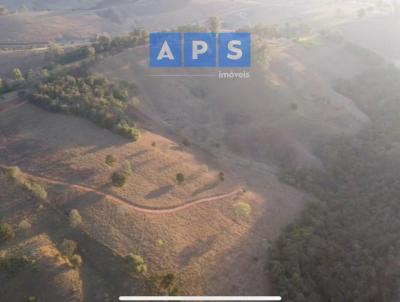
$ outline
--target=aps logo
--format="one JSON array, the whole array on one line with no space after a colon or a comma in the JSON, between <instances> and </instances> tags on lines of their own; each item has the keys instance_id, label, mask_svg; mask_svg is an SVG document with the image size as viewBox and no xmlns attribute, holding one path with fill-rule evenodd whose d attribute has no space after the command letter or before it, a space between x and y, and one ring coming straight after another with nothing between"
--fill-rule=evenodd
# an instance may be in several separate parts
<instances>
[{"instance_id":1,"label":"aps logo","mask_svg":"<svg viewBox=\"0 0 400 302\"><path fill-rule=\"evenodd\" d=\"M149 50L150 60L150 67L165 67L169 68L188 67L250 67L251 63L251 37L250 33L185 33L164 33L158 32L156 33L150 33L150 45Z\"/></svg>"}]
</instances>

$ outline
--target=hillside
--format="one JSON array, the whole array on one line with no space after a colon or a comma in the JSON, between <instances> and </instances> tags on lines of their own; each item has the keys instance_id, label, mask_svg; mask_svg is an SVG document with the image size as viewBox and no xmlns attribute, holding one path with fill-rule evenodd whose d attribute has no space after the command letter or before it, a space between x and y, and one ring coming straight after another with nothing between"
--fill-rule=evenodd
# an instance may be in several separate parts
<instances>
[{"instance_id":1,"label":"hillside","mask_svg":"<svg viewBox=\"0 0 400 302\"><path fill-rule=\"evenodd\" d=\"M252 278L244 277L242 268L261 272L266 258L261 256L271 241L279 234L279 230L302 208L303 196L280 184L272 175L265 177L262 185L255 181L245 186L246 192L223 197L169 213L143 213L135 208L163 208L182 204L232 191L245 182L233 172L225 171L226 179L222 184L217 178L218 170L223 168L205 155L191 150L151 132L144 132L138 142L131 143L82 119L46 112L27 104L2 114L0 122L1 136L1 164L16 165L33 177L44 176L48 179L59 180L65 184L56 184L37 178L47 189L49 202L67 214L72 209L78 209L83 218L83 228L95 238L123 255L134 252L143 256L152 272L173 271L179 278L184 292L221 294L227 290L242 293L264 293L266 280L256 275ZM121 189L113 188L109 185L112 172L128 162L131 167L131 174L125 186ZM242 222L236 215L235 206L239 201L249 203L252 209L251 220ZM77 184L110 194L113 198L76 188L71 184ZM114 167L107 166L104 162L106 154L112 154L119 160ZM178 186L174 180L176 172L183 172L186 176L185 182ZM257 171L248 170L256 178ZM218 262L218 271L212 269ZM264 180L269 178L267 188ZM164 242L160 247L157 241Z\"/></svg>"},{"instance_id":2,"label":"hillside","mask_svg":"<svg viewBox=\"0 0 400 302\"><path fill-rule=\"evenodd\" d=\"M0 210L1 218L1 228L6 223L12 226L14 230L14 237L4 242L2 236L0 248L0 279L2 285L0 289L2 297L6 301L25 301L29 299L39 300L82 301L89 299L96 301L104 301L109 296L115 295L123 290L128 291L131 285L109 283L115 276L128 273L121 259L116 259L111 251L94 240L85 233L73 230L68 223L68 219L53 207L48 205L10 178L4 169L0 170L0 184L2 188L0 195L1 205ZM73 267L65 252L63 245L66 240L72 240L78 245L78 253L83 257L84 265L78 268ZM128 274L125 280L130 280Z\"/></svg>"},{"instance_id":3,"label":"hillside","mask_svg":"<svg viewBox=\"0 0 400 302\"><path fill-rule=\"evenodd\" d=\"M160 128L166 128L190 138L208 149L221 153L233 153L272 166L283 164L316 167L321 164L314 154L314 149L320 141L338 135L353 135L368 121L368 117L356 107L352 101L334 90L335 81L341 78L342 74L354 75L372 65L368 60L364 60L344 43L334 49L334 42L326 41L324 45L310 49L296 44L290 44L286 46L272 46L270 68L268 74L264 75L255 69L251 70L251 80L242 80L238 86L238 80L200 78L197 82L181 77L158 78L153 76L163 72L146 68L145 50L128 50L118 55L103 61L94 69L113 78L136 81L141 87L145 101L140 109L153 119L160 122ZM335 64L335 58L344 53L347 57L342 65ZM207 74L216 72L208 70L200 72ZM211 148L218 143L220 148Z\"/></svg>"},{"instance_id":4,"label":"hillside","mask_svg":"<svg viewBox=\"0 0 400 302\"><path fill-rule=\"evenodd\" d=\"M51 12L43 11L41 12L32 12L13 14L0 16L0 41L1 43L20 42L32 43L37 42L52 42L68 43L72 41L78 41L91 38L97 34L107 33L112 34L118 30L118 25L112 23L104 19L95 13L83 11L75 12Z\"/></svg>"},{"instance_id":5,"label":"hillside","mask_svg":"<svg viewBox=\"0 0 400 302\"><path fill-rule=\"evenodd\" d=\"M395 197L399 184L396 172L400 145L398 110L400 74L396 66L396 6L380 1L304 1L218 0L14 1L0 0L11 11L0 16L0 124L0 300L39 302L43 301L110 302L123 295L280 295L289 302L344 302L395 301L398 295L398 206ZM148 32L155 30L171 30L179 26L178 31L250 31L252 35L252 68L200 68L159 69L148 67ZM249 74L244 78L224 78L223 72ZM6 43L27 42L18 49ZM390 26L387 32L378 37L377 30Z\"/></svg>"}]
</instances>

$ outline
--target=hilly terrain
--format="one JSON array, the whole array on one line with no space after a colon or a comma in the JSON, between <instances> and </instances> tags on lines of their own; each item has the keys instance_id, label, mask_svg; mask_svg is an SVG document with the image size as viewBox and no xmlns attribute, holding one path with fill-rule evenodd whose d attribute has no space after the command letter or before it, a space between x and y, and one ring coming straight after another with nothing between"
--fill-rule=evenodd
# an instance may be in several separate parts
<instances>
[{"instance_id":1,"label":"hilly terrain","mask_svg":"<svg viewBox=\"0 0 400 302\"><path fill-rule=\"evenodd\" d=\"M400 73L396 65L397 25L396 5L383 1L268 1L220 0L16 1L0 2L9 9L0 16L0 293L3 301L115 301L122 295L281 295L285 301L361 301L396 301L398 294L398 250L397 161L400 143L398 112ZM188 31L210 31L213 20L221 31L251 31L253 40L252 67L244 69L201 68L159 69L148 67L148 32L155 30ZM232 78L221 76L225 73L246 73L248 78ZM377 31L387 26L391 29L378 37Z\"/></svg>"}]
</instances>

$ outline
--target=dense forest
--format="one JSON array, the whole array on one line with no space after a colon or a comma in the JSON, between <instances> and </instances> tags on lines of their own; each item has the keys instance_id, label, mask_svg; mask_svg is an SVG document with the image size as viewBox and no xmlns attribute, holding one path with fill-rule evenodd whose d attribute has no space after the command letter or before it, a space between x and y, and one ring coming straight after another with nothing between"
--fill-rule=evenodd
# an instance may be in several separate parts
<instances>
[{"instance_id":1,"label":"dense forest","mask_svg":"<svg viewBox=\"0 0 400 302\"><path fill-rule=\"evenodd\" d=\"M268 266L276 292L283 296L286 301L333 302L400 301L400 203L397 196L400 191L400 154L398 113L400 109L400 72L391 67L369 70L351 82L340 86L340 92L352 97L355 101L371 118L371 124L354 138L339 138L335 141L323 144L318 152L325 164L324 172L285 170L281 176L283 180L313 194L318 201L311 202L300 221L290 227L272 249L271 261Z\"/></svg>"}]
</instances>

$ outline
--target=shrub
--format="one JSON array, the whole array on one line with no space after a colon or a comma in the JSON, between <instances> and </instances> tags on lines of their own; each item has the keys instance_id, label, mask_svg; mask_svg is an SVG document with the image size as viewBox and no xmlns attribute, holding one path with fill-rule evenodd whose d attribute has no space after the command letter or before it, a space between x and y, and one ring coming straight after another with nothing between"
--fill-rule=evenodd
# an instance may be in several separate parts
<instances>
[{"instance_id":1,"label":"shrub","mask_svg":"<svg viewBox=\"0 0 400 302\"><path fill-rule=\"evenodd\" d=\"M35 183L30 181L26 181L25 180L24 185L28 191L32 193L36 198L44 200L47 198L47 192L43 186L37 183Z\"/></svg>"},{"instance_id":2,"label":"shrub","mask_svg":"<svg viewBox=\"0 0 400 302\"><path fill-rule=\"evenodd\" d=\"M16 180L20 179L22 174L21 175L21 171L18 166L14 166L6 169L6 173L7 177L11 178L12 179Z\"/></svg>"},{"instance_id":3,"label":"shrub","mask_svg":"<svg viewBox=\"0 0 400 302\"><path fill-rule=\"evenodd\" d=\"M159 247L163 247L165 245L165 241L163 239L160 239L156 240L156 245Z\"/></svg>"},{"instance_id":4,"label":"shrub","mask_svg":"<svg viewBox=\"0 0 400 302\"><path fill-rule=\"evenodd\" d=\"M64 239L61 245L61 251L63 254L64 255L69 258L73 256L77 248L77 244L76 242L72 240Z\"/></svg>"},{"instance_id":5,"label":"shrub","mask_svg":"<svg viewBox=\"0 0 400 302\"><path fill-rule=\"evenodd\" d=\"M176 180L178 183L179 184L183 183L185 179L184 175L182 173L178 173L176 176Z\"/></svg>"},{"instance_id":6,"label":"shrub","mask_svg":"<svg viewBox=\"0 0 400 302\"><path fill-rule=\"evenodd\" d=\"M121 168L122 172L121 173L126 176L128 176L132 174L132 166L130 161L126 160L122 162L122 170Z\"/></svg>"},{"instance_id":7,"label":"shrub","mask_svg":"<svg viewBox=\"0 0 400 302\"><path fill-rule=\"evenodd\" d=\"M31 228L32 226L30 222L26 219L24 219L19 223L18 227L20 230L25 231Z\"/></svg>"},{"instance_id":8,"label":"shrub","mask_svg":"<svg viewBox=\"0 0 400 302\"><path fill-rule=\"evenodd\" d=\"M15 233L13 227L9 224L5 223L0 225L0 243L4 242L11 239L15 237Z\"/></svg>"},{"instance_id":9,"label":"shrub","mask_svg":"<svg viewBox=\"0 0 400 302\"><path fill-rule=\"evenodd\" d=\"M164 274L159 274L150 276L149 281L151 289L151 292L156 295L163 296L174 296L179 295L179 290L176 284L176 276L172 273L168 273Z\"/></svg>"},{"instance_id":10,"label":"shrub","mask_svg":"<svg viewBox=\"0 0 400 302\"><path fill-rule=\"evenodd\" d=\"M219 178L222 183L225 179L225 175L224 172L219 172Z\"/></svg>"},{"instance_id":11,"label":"shrub","mask_svg":"<svg viewBox=\"0 0 400 302\"><path fill-rule=\"evenodd\" d=\"M185 147L190 147L191 145L191 143L189 139L185 138L184 138L182 142Z\"/></svg>"},{"instance_id":12,"label":"shrub","mask_svg":"<svg viewBox=\"0 0 400 302\"><path fill-rule=\"evenodd\" d=\"M24 79L24 78L20 69L19 68L15 68L13 71L13 76L14 80L19 81L23 81Z\"/></svg>"},{"instance_id":13,"label":"shrub","mask_svg":"<svg viewBox=\"0 0 400 302\"><path fill-rule=\"evenodd\" d=\"M116 162L116 158L112 155L107 155L105 159L105 163L110 166L111 166Z\"/></svg>"},{"instance_id":14,"label":"shrub","mask_svg":"<svg viewBox=\"0 0 400 302\"><path fill-rule=\"evenodd\" d=\"M244 202L239 202L234 205L234 210L237 217L241 219L249 219L252 212L252 209L250 205Z\"/></svg>"},{"instance_id":15,"label":"shrub","mask_svg":"<svg viewBox=\"0 0 400 302\"><path fill-rule=\"evenodd\" d=\"M82 264L82 259L80 255L74 254L76 255L71 256L69 259L69 260L74 268L77 268L81 266Z\"/></svg>"},{"instance_id":16,"label":"shrub","mask_svg":"<svg viewBox=\"0 0 400 302\"><path fill-rule=\"evenodd\" d=\"M125 185L126 181L126 177L123 173L119 172L115 172L112 174L111 181L112 179L112 184L117 187L121 187Z\"/></svg>"},{"instance_id":17,"label":"shrub","mask_svg":"<svg viewBox=\"0 0 400 302\"><path fill-rule=\"evenodd\" d=\"M69 218L70 225L74 228L75 228L82 224L82 218L78 210L74 209L70 211Z\"/></svg>"},{"instance_id":18,"label":"shrub","mask_svg":"<svg viewBox=\"0 0 400 302\"><path fill-rule=\"evenodd\" d=\"M137 141L139 138L140 134L139 130L135 125L131 124L124 120L120 121L122 122L119 122L116 128L116 132L121 135L125 137L134 140L132 141Z\"/></svg>"},{"instance_id":19,"label":"shrub","mask_svg":"<svg viewBox=\"0 0 400 302\"><path fill-rule=\"evenodd\" d=\"M132 254L130 254L126 256L126 259L128 263L131 267L134 272L142 274L147 272L147 266L144 261L144 260L141 256Z\"/></svg>"}]
</instances>

